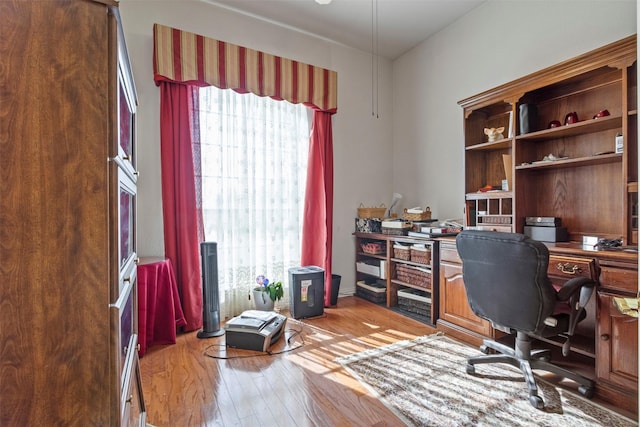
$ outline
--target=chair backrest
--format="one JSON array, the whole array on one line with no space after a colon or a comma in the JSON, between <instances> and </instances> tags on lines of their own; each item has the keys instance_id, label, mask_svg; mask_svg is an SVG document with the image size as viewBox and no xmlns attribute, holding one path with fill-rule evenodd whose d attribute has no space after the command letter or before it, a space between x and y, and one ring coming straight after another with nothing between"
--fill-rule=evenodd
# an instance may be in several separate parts
<instances>
[{"instance_id":1,"label":"chair backrest","mask_svg":"<svg viewBox=\"0 0 640 427\"><path fill-rule=\"evenodd\" d=\"M463 264L463 278L469 304L475 314L500 326L529 333L539 333L544 327L544 320L553 313L556 301L556 292L547 274L549 255L547 246L522 234L471 230L466 230L458 234L456 239L458 252Z\"/></svg>"}]
</instances>

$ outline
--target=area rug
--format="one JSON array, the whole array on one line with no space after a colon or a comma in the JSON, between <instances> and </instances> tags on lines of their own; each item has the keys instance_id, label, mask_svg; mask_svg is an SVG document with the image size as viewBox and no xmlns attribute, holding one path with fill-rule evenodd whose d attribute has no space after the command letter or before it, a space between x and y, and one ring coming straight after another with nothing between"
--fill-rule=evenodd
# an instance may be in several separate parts
<instances>
[{"instance_id":1,"label":"area rug","mask_svg":"<svg viewBox=\"0 0 640 427\"><path fill-rule=\"evenodd\" d=\"M478 349L460 344L445 336L436 334L335 359L369 389L391 410L409 426L609 426L637 426L638 424L578 395L543 381L538 381L539 394L544 399L545 408L541 410L534 409L529 402L527 388L519 369L506 364L491 364L477 365L475 375L466 374L466 360L469 356L482 354Z\"/></svg>"}]
</instances>

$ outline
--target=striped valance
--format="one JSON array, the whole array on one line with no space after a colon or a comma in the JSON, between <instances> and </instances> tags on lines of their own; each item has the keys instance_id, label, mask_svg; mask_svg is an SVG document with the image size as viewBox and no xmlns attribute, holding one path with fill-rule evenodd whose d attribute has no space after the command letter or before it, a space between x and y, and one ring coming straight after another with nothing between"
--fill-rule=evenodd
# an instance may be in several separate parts
<instances>
[{"instance_id":1,"label":"striped valance","mask_svg":"<svg viewBox=\"0 0 640 427\"><path fill-rule=\"evenodd\" d=\"M154 23L154 79L157 84L161 81L167 81L205 86L210 85L225 89L230 88L242 93L250 92L260 96L267 96L280 100L286 100L292 103L302 103L312 108L334 113L337 109L337 76L336 72L221 41L201 36Z\"/></svg>"}]
</instances>

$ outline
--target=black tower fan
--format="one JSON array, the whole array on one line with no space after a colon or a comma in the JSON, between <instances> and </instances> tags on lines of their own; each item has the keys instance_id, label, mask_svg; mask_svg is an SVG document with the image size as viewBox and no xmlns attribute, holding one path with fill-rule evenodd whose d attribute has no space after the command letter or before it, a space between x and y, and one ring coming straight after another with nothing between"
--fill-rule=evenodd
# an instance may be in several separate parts
<instances>
[{"instance_id":1,"label":"black tower fan","mask_svg":"<svg viewBox=\"0 0 640 427\"><path fill-rule=\"evenodd\" d=\"M225 333L224 329L220 327L219 301L218 278L217 251L217 242L202 242L200 246L202 274L203 300L203 329L197 333L197 338L208 338L221 336Z\"/></svg>"}]
</instances>

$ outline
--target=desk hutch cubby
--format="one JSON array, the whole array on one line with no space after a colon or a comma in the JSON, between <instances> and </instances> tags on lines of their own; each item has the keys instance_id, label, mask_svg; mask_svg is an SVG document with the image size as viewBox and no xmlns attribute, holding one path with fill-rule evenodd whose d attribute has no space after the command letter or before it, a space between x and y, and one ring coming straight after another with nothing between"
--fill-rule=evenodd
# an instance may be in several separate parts
<instances>
[{"instance_id":1,"label":"desk hutch cubby","mask_svg":"<svg viewBox=\"0 0 640 427\"><path fill-rule=\"evenodd\" d=\"M136 250L135 218L137 185L136 158L136 96L116 1L106 0L55 0L39 1L3 0L0 57L0 164L2 191L0 202L0 230L2 237L2 280L0 320L0 425L7 426L146 426L145 408L138 365Z\"/></svg>"},{"instance_id":2,"label":"desk hutch cubby","mask_svg":"<svg viewBox=\"0 0 640 427\"><path fill-rule=\"evenodd\" d=\"M355 232L356 252L356 281L376 282L382 275L386 290L380 301L375 301L393 309L430 325L435 325L439 311L438 306L439 250L437 241L425 238L375 233L361 233ZM365 263L370 261L374 265L378 265L382 273L361 271L358 267L358 263ZM378 251L365 251L366 246L372 244L381 249Z\"/></svg>"},{"instance_id":3,"label":"desk hutch cubby","mask_svg":"<svg viewBox=\"0 0 640 427\"><path fill-rule=\"evenodd\" d=\"M549 274L554 282L561 283L577 275L589 276L599 280L598 290L588 309L589 314L573 343L572 352L586 361L588 374L596 380L596 395L623 408L637 413L638 373L638 319L621 314L613 304L613 297L637 297L638 288L637 231L638 227L637 72L636 37L632 36L461 101L464 125L466 227L523 233L526 217L558 217L567 231L569 241L548 243L550 254ZM485 321L476 317L468 307L455 240L441 241L439 328L476 345L485 337L495 337L498 333ZM624 246L610 250L596 247L582 238L621 239ZM483 129L504 127L503 138L489 142ZM565 124L565 118L575 112L579 121ZM616 139L624 141L622 150L616 148ZM503 179L511 184L502 188Z\"/></svg>"}]
</instances>

